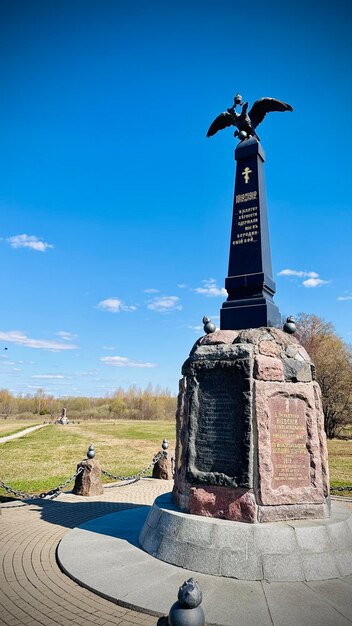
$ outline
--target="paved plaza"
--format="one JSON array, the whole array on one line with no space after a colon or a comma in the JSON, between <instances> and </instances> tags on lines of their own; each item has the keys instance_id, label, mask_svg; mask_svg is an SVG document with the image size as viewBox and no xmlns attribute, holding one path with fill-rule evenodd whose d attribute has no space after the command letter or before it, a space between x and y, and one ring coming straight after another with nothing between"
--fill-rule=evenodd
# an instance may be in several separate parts
<instances>
[{"instance_id":1,"label":"paved plaza","mask_svg":"<svg viewBox=\"0 0 352 626\"><path fill-rule=\"evenodd\" d=\"M130 626L135 625L156 626L158 618L123 607L100 596L79 585L61 571L56 560L57 547L61 539L75 527L100 517L125 511L124 516L139 510L136 506L150 505L156 497L171 490L172 482L156 480L148 478L128 487L105 488L104 495L94 498L77 497L71 494L61 495L54 501L40 500L2 504L0 517L1 537L0 624L8 626L35 625L52 626L56 625L67 626L93 625L106 626ZM236 588L237 607L233 617L229 615L224 623L234 626L257 626L261 624L280 626L309 624L313 626L347 626L352 623L351 599L352 595L352 576L328 581L313 581L309 583L250 583L195 574L204 592L204 610L210 599L212 604L216 599L218 583L223 580L222 596L217 600L230 606L230 600ZM144 583L136 575L135 582L141 592L149 587L153 571L152 567ZM178 584L174 581L167 600L168 606L176 599ZM167 577L160 580L160 593L167 592ZM91 559L92 567L99 569L99 552ZM257 612L260 599L263 604L262 620L258 620ZM185 579L192 573L177 569ZM114 580L109 580L110 589L114 589ZM174 567L160 562L161 568ZM97 542L102 540L105 534L97 536ZM257 586L261 586L260 597L256 591ZM160 563L154 559L155 563L154 570Z\"/></svg>"},{"instance_id":2,"label":"paved plaza","mask_svg":"<svg viewBox=\"0 0 352 626\"><path fill-rule=\"evenodd\" d=\"M146 479L128 487L105 488L104 495L96 498L88 498L71 495L61 495L54 501L40 500L2 504L0 520L1 567L0 592L0 624L8 626L57 626L117 626L156 626L157 618L121 607L81 587L60 571L56 561L56 549L63 536L71 529L91 519L138 505L151 504L157 496L170 490L172 482Z\"/></svg>"}]
</instances>

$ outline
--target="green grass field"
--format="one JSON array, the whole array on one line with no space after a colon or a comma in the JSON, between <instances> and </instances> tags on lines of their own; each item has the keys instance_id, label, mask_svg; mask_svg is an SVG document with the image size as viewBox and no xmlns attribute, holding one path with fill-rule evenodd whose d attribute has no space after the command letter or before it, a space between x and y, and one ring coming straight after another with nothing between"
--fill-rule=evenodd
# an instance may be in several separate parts
<instances>
[{"instance_id":1,"label":"green grass field","mask_svg":"<svg viewBox=\"0 0 352 626\"><path fill-rule=\"evenodd\" d=\"M24 429L38 425L43 422L35 421L31 422L27 420L28 421L20 421L4 420L0 422L0 437L2 437L14 434Z\"/></svg>"},{"instance_id":2,"label":"green grass field","mask_svg":"<svg viewBox=\"0 0 352 626\"><path fill-rule=\"evenodd\" d=\"M328 441L329 459L330 475L330 483L333 491L333 486L341 486L348 485L352 486L352 439L346 440L333 439L333 440ZM346 492L336 492L337 495L341 495L352 496L352 492Z\"/></svg>"},{"instance_id":3,"label":"green grass field","mask_svg":"<svg viewBox=\"0 0 352 626\"><path fill-rule=\"evenodd\" d=\"M85 457L89 445L93 443L96 450L96 457L103 468L114 474L129 475L142 469L150 463L155 453L161 449L161 443L164 438L169 440L171 450L175 444L175 424L169 421L142 421L90 422L71 424L67 426L51 425L20 438L1 444L0 465L0 478L14 489L34 493L38 493L55 487L74 474L77 464ZM4 489L0 492L5 495Z\"/></svg>"},{"instance_id":4,"label":"green grass field","mask_svg":"<svg viewBox=\"0 0 352 626\"><path fill-rule=\"evenodd\" d=\"M168 421L131 421L101 422L86 421L65 426L50 425L22 438L16 439L1 445L0 464L0 479L15 489L33 493L39 493L55 487L75 473L77 463L85 457L89 445L93 443L96 450L96 457L103 468L114 474L129 475L142 469L150 463L154 454L161 449L162 438L169 439L170 450L174 450L175 440L175 423ZM352 440L336 440L328 441L331 482L331 486L352 485ZM19 429L19 424L8 421L6 433ZM1 490L1 495L6 496L5 490ZM23 427L29 427L28 421Z\"/></svg>"}]
</instances>

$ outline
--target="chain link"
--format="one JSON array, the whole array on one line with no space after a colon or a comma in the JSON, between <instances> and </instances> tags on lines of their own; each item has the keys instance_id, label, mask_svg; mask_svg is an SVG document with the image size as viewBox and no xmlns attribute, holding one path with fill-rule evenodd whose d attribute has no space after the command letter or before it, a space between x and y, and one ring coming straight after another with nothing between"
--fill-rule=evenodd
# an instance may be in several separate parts
<instances>
[{"instance_id":1,"label":"chain link","mask_svg":"<svg viewBox=\"0 0 352 626\"><path fill-rule=\"evenodd\" d=\"M146 468L135 474L130 476L123 476L115 475L107 471L108 470L101 469L101 472L105 475L115 480L122 481L129 481L136 482L154 466L161 458L166 456L165 451L161 451L154 456L152 461Z\"/></svg>"},{"instance_id":2,"label":"chain link","mask_svg":"<svg viewBox=\"0 0 352 626\"><path fill-rule=\"evenodd\" d=\"M63 483L56 487L46 492L43 492L39 494L31 494L21 491L12 489L12 488L1 480L0 481L0 486L4 489L9 493L23 499L43 499L47 497L51 499L57 498L63 488L67 486L70 483L83 471L84 467L79 467L73 476L68 479Z\"/></svg>"},{"instance_id":3,"label":"chain link","mask_svg":"<svg viewBox=\"0 0 352 626\"><path fill-rule=\"evenodd\" d=\"M352 491L352 486L337 486L335 487L331 487L331 491Z\"/></svg>"}]
</instances>

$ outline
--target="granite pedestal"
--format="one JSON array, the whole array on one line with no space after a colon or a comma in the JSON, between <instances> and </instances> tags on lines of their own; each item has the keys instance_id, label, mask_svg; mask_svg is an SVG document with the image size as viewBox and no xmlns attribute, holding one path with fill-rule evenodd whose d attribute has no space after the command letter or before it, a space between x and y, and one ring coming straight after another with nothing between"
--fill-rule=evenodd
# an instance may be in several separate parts
<instances>
[{"instance_id":1,"label":"granite pedestal","mask_svg":"<svg viewBox=\"0 0 352 626\"><path fill-rule=\"evenodd\" d=\"M139 536L140 545L147 552L158 559L186 569L216 576L233 578L241 580L292 581L315 580L323 580L352 574L352 513L350 509L334 504L332 516L324 520L296 520L255 525L183 513L172 503L171 494L167 494L156 499Z\"/></svg>"},{"instance_id":2,"label":"granite pedestal","mask_svg":"<svg viewBox=\"0 0 352 626\"><path fill-rule=\"evenodd\" d=\"M221 330L202 337L197 341L183 367L178 400L175 469L174 502L183 512L249 523L259 523L300 519L321 519L329 516L329 480L328 459L320 390L315 378L315 368L307 353L294 337L274 328L259 328L239 331Z\"/></svg>"}]
</instances>

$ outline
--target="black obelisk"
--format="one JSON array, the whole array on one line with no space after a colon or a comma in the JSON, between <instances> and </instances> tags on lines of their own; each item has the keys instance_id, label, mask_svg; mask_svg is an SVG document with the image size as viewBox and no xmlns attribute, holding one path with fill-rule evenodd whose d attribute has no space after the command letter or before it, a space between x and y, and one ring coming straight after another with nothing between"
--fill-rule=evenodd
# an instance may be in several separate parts
<instances>
[{"instance_id":1,"label":"black obelisk","mask_svg":"<svg viewBox=\"0 0 352 626\"><path fill-rule=\"evenodd\" d=\"M271 258L268 227L266 195L264 173L264 152L256 138L252 137L241 142L235 150L235 158L237 162L234 199L228 276L224 284L229 298L223 303L220 313L220 329L243 329L270 326L281 327L280 313L273 301L275 286L272 276Z\"/></svg>"}]
</instances>

